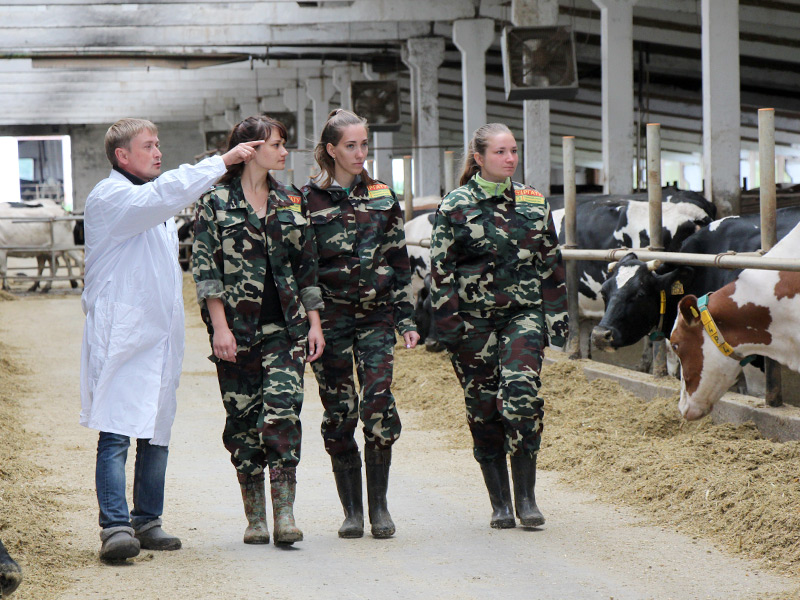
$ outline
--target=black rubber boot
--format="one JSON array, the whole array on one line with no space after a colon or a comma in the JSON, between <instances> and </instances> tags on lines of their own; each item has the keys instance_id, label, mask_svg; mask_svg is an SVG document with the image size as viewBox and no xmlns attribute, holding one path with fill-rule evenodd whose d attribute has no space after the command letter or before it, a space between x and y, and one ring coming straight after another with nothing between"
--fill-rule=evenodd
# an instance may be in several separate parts
<instances>
[{"instance_id":1,"label":"black rubber boot","mask_svg":"<svg viewBox=\"0 0 800 600\"><path fill-rule=\"evenodd\" d=\"M339 496L345 515L345 519L338 531L339 538L358 538L363 537L364 529L364 522L362 492L361 461L359 453L355 451L331 457L334 476Z\"/></svg>"},{"instance_id":2,"label":"black rubber boot","mask_svg":"<svg viewBox=\"0 0 800 600\"><path fill-rule=\"evenodd\" d=\"M21 569L17 563L10 557L2 542L0 540L0 598L4 598L9 596L15 591L22 581L23 578Z\"/></svg>"},{"instance_id":3,"label":"black rubber boot","mask_svg":"<svg viewBox=\"0 0 800 600\"><path fill-rule=\"evenodd\" d=\"M501 529L516 527L516 522L512 510L510 488L505 454L491 462L480 464L484 479L489 495L493 511L490 523L490 527Z\"/></svg>"},{"instance_id":4,"label":"black rubber boot","mask_svg":"<svg viewBox=\"0 0 800 600\"><path fill-rule=\"evenodd\" d=\"M388 486L388 478L391 461L391 447L384 449L365 448L364 455L366 474L368 498L368 509L372 535L376 538L388 538L395 534L395 526L388 511L386 495Z\"/></svg>"},{"instance_id":5,"label":"black rubber boot","mask_svg":"<svg viewBox=\"0 0 800 600\"><path fill-rule=\"evenodd\" d=\"M528 527L539 527L545 523L545 518L537 507L534 492L536 476L536 455L532 456L511 456L511 465L514 487L516 514L523 526Z\"/></svg>"}]
</instances>

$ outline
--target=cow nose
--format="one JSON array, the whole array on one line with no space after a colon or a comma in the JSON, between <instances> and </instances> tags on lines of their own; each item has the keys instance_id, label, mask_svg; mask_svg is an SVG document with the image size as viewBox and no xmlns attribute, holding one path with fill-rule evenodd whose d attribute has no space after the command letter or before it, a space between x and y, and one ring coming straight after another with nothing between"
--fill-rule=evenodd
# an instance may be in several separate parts
<instances>
[{"instance_id":1,"label":"cow nose","mask_svg":"<svg viewBox=\"0 0 800 600\"><path fill-rule=\"evenodd\" d=\"M593 346L602 351L613 351L616 349L611 346L614 339L613 331L607 327L595 326L592 331L591 340Z\"/></svg>"}]
</instances>

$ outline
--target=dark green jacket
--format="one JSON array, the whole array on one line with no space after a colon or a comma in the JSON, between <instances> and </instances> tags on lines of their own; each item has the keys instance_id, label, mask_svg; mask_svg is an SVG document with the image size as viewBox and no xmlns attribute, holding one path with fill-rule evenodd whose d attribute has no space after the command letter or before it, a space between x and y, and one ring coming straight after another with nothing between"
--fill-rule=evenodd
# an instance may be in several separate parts
<instances>
[{"instance_id":1,"label":"dark green jacket","mask_svg":"<svg viewBox=\"0 0 800 600\"><path fill-rule=\"evenodd\" d=\"M193 272L203 319L208 326L209 334L214 334L205 301L208 297L224 299L227 320L240 348L249 347L260 341L262 334L259 324L266 269L271 268L289 334L296 339L308 334L306 310L320 310L323 305L317 281L317 260L303 196L294 186L284 186L270 176L265 228L244 197L240 177L225 185L217 185L200 198L197 206L193 250Z\"/></svg>"},{"instance_id":2,"label":"dark green jacket","mask_svg":"<svg viewBox=\"0 0 800 600\"><path fill-rule=\"evenodd\" d=\"M431 296L436 324L442 343L447 346L457 342L463 333L464 327L460 313L484 314L499 310L541 309L544 313L549 341L562 346L567 332L567 313L565 271L548 203L540 193L517 182L503 194L490 197L473 178L464 185L449 193L442 201L436 215L431 240L431 267L432 275Z\"/></svg>"},{"instance_id":3,"label":"dark green jacket","mask_svg":"<svg viewBox=\"0 0 800 600\"><path fill-rule=\"evenodd\" d=\"M308 202L309 215L313 226L319 260L319 284L326 302L355 303L365 310L392 305L395 326L400 334L415 330L411 292L411 270L405 243L402 212L394 192L386 185L378 181L368 186L358 177L348 195L341 187L335 186L323 189L312 182L301 188Z\"/></svg>"}]
</instances>

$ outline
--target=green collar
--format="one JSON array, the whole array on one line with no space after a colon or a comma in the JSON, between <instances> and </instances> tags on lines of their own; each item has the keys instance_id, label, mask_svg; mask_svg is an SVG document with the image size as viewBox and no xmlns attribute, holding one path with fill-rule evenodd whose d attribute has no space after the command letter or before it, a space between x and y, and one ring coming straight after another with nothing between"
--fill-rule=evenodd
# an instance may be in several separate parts
<instances>
[{"instance_id":1,"label":"green collar","mask_svg":"<svg viewBox=\"0 0 800 600\"><path fill-rule=\"evenodd\" d=\"M510 177L501 183L492 182L488 181L481 177L479 173L476 173L473 177L476 182L488 197L495 197L502 196L506 190L508 190L512 185Z\"/></svg>"}]
</instances>

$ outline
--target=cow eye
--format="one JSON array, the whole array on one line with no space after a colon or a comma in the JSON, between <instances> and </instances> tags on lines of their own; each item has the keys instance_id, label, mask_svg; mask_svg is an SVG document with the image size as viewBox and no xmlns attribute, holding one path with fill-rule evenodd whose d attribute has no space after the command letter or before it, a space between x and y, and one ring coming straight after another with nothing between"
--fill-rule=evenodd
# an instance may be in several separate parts
<instances>
[{"instance_id":1,"label":"cow eye","mask_svg":"<svg viewBox=\"0 0 800 600\"><path fill-rule=\"evenodd\" d=\"M676 343L672 343L671 346L672 350L677 353L678 349L678 344Z\"/></svg>"}]
</instances>

